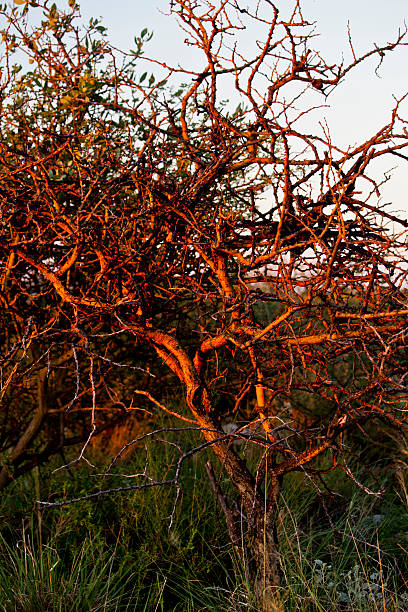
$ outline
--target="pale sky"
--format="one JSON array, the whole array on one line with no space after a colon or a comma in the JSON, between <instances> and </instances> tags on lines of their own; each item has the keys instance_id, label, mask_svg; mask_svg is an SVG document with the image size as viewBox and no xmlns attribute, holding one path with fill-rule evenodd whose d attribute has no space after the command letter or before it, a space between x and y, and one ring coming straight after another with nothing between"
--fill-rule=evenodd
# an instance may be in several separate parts
<instances>
[{"instance_id":1,"label":"pale sky","mask_svg":"<svg viewBox=\"0 0 408 612\"><path fill-rule=\"evenodd\" d=\"M330 106L324 114L329 123L333 138L343 145L351 145L368 136L386 123L393 103L392 94L399 96L408 90L408 45L386 57L378 78L374 72L376 61L372 60L349 77L327 101ZM356 54L372 49L374 43L383 44L394 39L398 30L408 23L408 0L302 0L303 14L306 19L316 22L316 30L320 35L314 42L324 56L333 62L341 60L342 54L347 61L351 56L348 42L347 25L349 21ZM155 33L147 49L150 56L164 59L170 63L193 61L194 55L183 43L183 37L176 28L173 18L167 15L169 0L82 0L81 4L83 17L102 16L104 23L109 29L109 38L112 43L124 50L134 47L133 38L145 27ZM379 174L393 166L400 165L383 191L386 201L392 201L395 210L402 209L408 212L408 168L390 160L378 167ZM289 0L278 0L277 5L283 12L294 3ZM240 5L254 7L256 0L242 0ZM239 34L245 39L245 31ZM405 112L408 119L408 104Z\"/></svg>"},{"instance_id":2,"label":"pale sky","mask_svg":"<svg viewBox=\"0 0 408 612\"><path fill-rule=\"evenodd\" d=\"M385 58L379 77L374 74L375 60L356 70L326 101L331 107L323 112L330 126L333 139L345 146L366 138L387 122L393 102L392 94L399 96L408 90L408 45ZM408 0L302 0L303 16L310 21L316 21L316 32L320 33L314 44L330 61L350 60L351 56L348 43L347 26L349 21L356 54L363 53L373 48L373 43L384 44L394 39L399 28L404 28L404 23L408 21ZM155 34L147 47L148 55L176 64L190 61L194 62L194 53L183 44L183 37L175 25L174 19L165 14L169 6L169 0L81 0L80 5L84 19L102 16L104 25L108 27L109 39L114 45L124 50L135 47L133 40L145 26ZM394 210L403 209L408 212L408 167L400 166L384 191L385 200L394 202ZM293 5L293 0L276 0L283 14ZM390 160L377 169L380 173L397 164ZM255 7L257 0L241 0L241 6ZM244 42L247 32L239 32ZM408 103L405 113L408 119Z\"/></svg>"}]
</instances>

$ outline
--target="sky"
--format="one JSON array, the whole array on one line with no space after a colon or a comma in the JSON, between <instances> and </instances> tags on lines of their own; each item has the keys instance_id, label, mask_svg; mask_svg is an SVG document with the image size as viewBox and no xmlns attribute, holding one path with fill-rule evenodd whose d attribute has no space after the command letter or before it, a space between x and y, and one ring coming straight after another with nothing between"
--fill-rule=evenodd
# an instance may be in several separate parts
<instances>
[{"instance_id":1,"label":"sky","mask_svg":"<svg viewBox=\"0 0 408 612\"><path fill-rule=\"evenodd\" d=\"M375 73L376 61L371 61L351 74L348 79L326 102L331 106L323 112L330 126L333 139L345 146L366 138L388 121L393 103L393 94L399 96L408 91L408 45L386 57L378 77ZM407 0L319 0L302 0L304 18L316 23L316 32L320 34L315 40L315 44L328 60L339 61L343 57L347 60L351 58L348 42L347 24L349 23L356 54L372 49L374 43L383 44L391 41L408 20L408 4ZM133 39L145 26L154 34L147 50L150 56L162 58L171 63L194 61L191 49L186 47L172 17L168 15L169 0L81 0L81 10L84 18L102 16L104 24L108 27L110 41L124 50L134 47ZM404 216L408 216L408 171L403 164L389 160L378 164L377 170L379 178L386 171L396 166L391 179L383 189L384 201L393 201L393 210L404 210ZM277 5L283 12L293 5L292 0L278 0ZM242 0L242 6L254 7L257 0ZM245 44L245 32L240 33ZM408 103L405 113L408 119Z\"/></svg>"},{"instance_id":2,"label":"sky","mask_svg":"<svg viewBox=\"0 0 408 612\"><path fill-rule=\"evenodd\" d=\"M400 96L408 90L408 45L386 57L378 77L375 73L376 61L371 61L351 73L346 81L326 100L330 107L324 110L324 117L328 121L333 139L344 146L351 145L366 138L387 122L393 103L393 95ZM303 16L309 21L316 23L316 32L320 34L315 40L315 45L329 61L350 60L351 56L348 41L347 26L349 22L356 54L363 53L373 48L374 43L383 44L391 41L408 20L408 0L302 0ZM192 51L183 44L183 37L169 13L169 0L80 0L81 12L84 19L102 16L104 25L108 27L109 39L115 46L124 50L135 48L133 40L146 26L154 35L147 48L147 54L174 64L197 61ZM384 189L385 201L393 201L393 210L404 210L408 217L408 168L390 160L377 166L378 175L396 165L392 178ZM276 0L277 5L283 13L293 6L293 0ZM257 0L241 0L241 6L255 7ZM240 36L244 45L249 34L241 31ZM408 102L405 108L408 119ZM64 4L62 0L56 4Z\"/></svg>"}]
</instances>

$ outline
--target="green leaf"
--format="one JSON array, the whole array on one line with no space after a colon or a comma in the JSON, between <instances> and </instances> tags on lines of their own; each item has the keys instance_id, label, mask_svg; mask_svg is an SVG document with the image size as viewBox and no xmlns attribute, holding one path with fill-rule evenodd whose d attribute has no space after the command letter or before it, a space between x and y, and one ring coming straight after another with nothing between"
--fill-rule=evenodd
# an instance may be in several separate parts
<instances>
[{"instance_id":1,"label":"green leaf","mask_svg":"<svg viewBox=\"0 0 408 612\"><path fill-rule=\"evenodd\" d=\"M147 76L147 72L145 72L145 74L144 72L140 78L140 82L139 80L140 83L144 81L145 80Z\"/></svg>"},{"instance_id":2,"label":"green leaf","mask_svg":"<svg viewBox=\"0 0 408 612\"><path fill-rule=\"evenodd\" d=\"M148 32L147 28L144 28L141 32L140 37L143 38L147 33Z\"/></svg>"}]
</instances>

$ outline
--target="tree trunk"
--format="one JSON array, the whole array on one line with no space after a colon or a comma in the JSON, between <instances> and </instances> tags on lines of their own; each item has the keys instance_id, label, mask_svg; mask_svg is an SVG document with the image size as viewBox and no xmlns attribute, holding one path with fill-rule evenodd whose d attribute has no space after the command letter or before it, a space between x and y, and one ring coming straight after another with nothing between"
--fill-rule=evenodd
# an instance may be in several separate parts
<instances>
[{"instance_id":1,"label":"tree trunk","mask_svg":"<svg viewBox=\"0 0 408 612\"><path fill-rule=\"evenodd\" d=\"M265 503L257 496L253 505L251 516L245 520L236 509L229 506L225 497L222 493L219 484L216 482L210 462L207 467L210 483L225 515L227 527L233 546L243 564L246 577L261 608L265 612L277 612L282 609L279 600L279 589L281 581L281 574L276 526L277 506L278 497L268 503L269 508L265 508Z\"/></svg>"},{"instance_id":2,"label":"tree trunk","mask_svg":"<svg viewBox=\"0 0 408 612\"><path fill-rule=\"evenodd\" d=\"M279 589L281 582L281 573L276 523L280 486L277 478L271 485L271 491L267 498L262 499L261 495L257 495L254 504L253 514L248 521L248 528L250 539L247 553L251 561L251 581L256 598L264 612L276 612L282 609L279 603Z\"/></svg>"},{"instance_id":3,"label":"tree trunk","mask_svg":"<svg viewBox=\"0 0 408 612\"><path fill-rule=\"evenodd\" d=\"M244 567L245 574L256 598L263 612L277 612L282 610L279 600L279 589L281 581L281 572L276 524L280 487L279 479L275 478L269 485L269 493L266 498L260 489L249 487L240 495L242 506L245 510L245 517L229 504L214 476L210 462L207 469L211 486L222 509L225 516L228 531L233 545Z\"/></svg>"},{"instance_id":4,"label":"tree trunk","mask_svg":"<svg viewBox=\"0 0 408 612\"><path fill-rule=\"evenodd\" d=\"M189 356L176 339L165 333L154 330L143 330L143 335L153 342L157 353L185 385L187 404L201 430L204 437L211 445L211 449L217 457L222 467L236 488L246 519L230 509L225 498L221 504L225 514L229 533L235 549L244 548L240 556L247 564L248 576L255 595L264 612L276 612L282 609L277 602L280 583L280 569L276 525L277 508L280 486L279 478L266 469L265 474L270 477L268 491L264 493L245 463L235 452L227 442L223 431L219 429L215 420L212 402L205 385L200 378L197 370ZM211 467L209 471L210 481L219 502L222 494L219 486L211 476ZM246 527L246 533L239 532L240 526Z\"/></svg>"},{"instance_id":5,"label":"tree trunk","mask_svg":"<svg viewBox=\"0 0 408 612\"><path fill-rule=\"evenodd\" d=\"M276 524L280 487L279 477L272 477L267 470L270 479L267 494L258 485L245 463L222 437L222 432L217 431L216 423L211 418L211 402L205 386L201 385L187 393L187 402L199 425L206 440L212 442L211 448L237 490L247 519L243 521L241 516L236 517L236 526L232 525L232 512L225 500L222 504L230 536L235 549L243 547L241 557L247 570L247 575L256 598L263 612L277 612L282 609L279 604L280 568ZM237 529L246 527L247 533L240 533L240 543L237 547ZM220 502L220 489L213 486L214 492Z\"/></svg>"}]
</instances>

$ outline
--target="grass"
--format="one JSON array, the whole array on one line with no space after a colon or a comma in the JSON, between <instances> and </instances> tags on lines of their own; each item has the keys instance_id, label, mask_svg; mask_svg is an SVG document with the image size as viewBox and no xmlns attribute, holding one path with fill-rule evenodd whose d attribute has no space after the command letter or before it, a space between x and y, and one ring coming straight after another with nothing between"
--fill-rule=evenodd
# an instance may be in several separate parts
<instances>
[{"instance_id":1,"label":"grass","mask_svg":"<svg viewBox=\"0 0 408 612\"><path fill-rule=\"evenodd\" d=\"M318 516L309 515L308 519L302 521L301 515L294 513L290 506L290 500L285 500L281 528L281 546L286 588L284 591L286 611L335 611L339 610L372 612L377 611L388 612L408 609L408 585L405 578L408 572L408 554L398 547L398 541L408 530L408 517L401 507L396 507L389 498L381 506L382 514L360 494L356 492L335 522L335 531Z\"/></svg>"},{"instance_id":2,"label":"grass","mask_svg":"<svg viewBox=\"0 0 408 612\"><path fill-rule=\"evenodd\" d=\"M256 611L257 607L227 537L223 518L208 485L202 460L186 462L182 485L183 494L176 510L174 524L169 531L169 517L173 509L175 489L155 488L140 492L121 493L39 512L35 499L70 499L106 487L106 479L98 476L84 463L52 475L50 466L39 475L34 473L18 480L5 491L0 502L0 610L6 612L129 610L134 611ZM400 612L408 610L408 529L406 467L400 465L399 471L382 470L381 477L388 478L390 492L381 499L351 488L348 480L336 474L328 484L338 492L337 496L325 496L330 522L314 487L298 474L291 475L285 482L279 516L279 532L284 580L280 592L280 609L290 612L365 612ZM170 475L163 466L171 464L171 446L152 444L150 470L164 479ZM122 466L128 472L137 473L144 465L145 449L130 456ZM129 480L117 475L113 483L129 484Z\"/></svg>"},{"instance_id":3,"label":"grass","mask_svg":"<svg viewBox=\"0 0 408 612\"><path fill-rule=\"evenodd\" d=\"M71 563L67 566L51 542L46 545L39 545L37 534L28 534L23 530L22 539L11 545L4 538L0 539L2 562L0 570L0 589L2 606L5 611L17 610L35 612L48 610L58 612L74 612L78 610L110 610L127 609L123 606L127 600L131 601L133 576L130 568L117 564L114 573L115 552L95 550L91 539L87 540L73 552Z\"/></svg>"}]
</instances>

